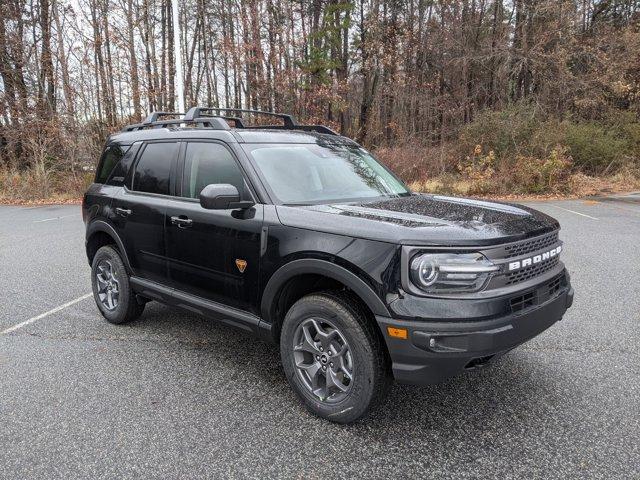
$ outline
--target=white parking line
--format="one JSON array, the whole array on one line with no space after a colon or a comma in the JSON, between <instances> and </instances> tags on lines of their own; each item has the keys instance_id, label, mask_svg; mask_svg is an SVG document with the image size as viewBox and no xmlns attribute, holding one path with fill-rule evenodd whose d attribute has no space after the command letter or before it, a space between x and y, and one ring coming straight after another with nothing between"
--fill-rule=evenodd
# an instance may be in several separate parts
<instances>
[{"instance_id":1,"label":"white parking line","mask_svg":"<svg viewBox=\"0 0 640 480\"><path fill-rule=\"evenodd\" d=\"M562 207L552 204L546 204L549 206L568 212L595 220L599 220L598 218L579 212Z\"/></svg>"},{"instance_id":2,"label":"white parking line","mask_svg":"<svg viewBox=\"0 0 640 480\"><path fill-rule=\"evenodd\" d=\"M72 217L79 217L79 214L75 213L77 214L66 215L57 217L55 217L39 220L33 221L33 223L38 223L50 221L55 220Z\"/></svg>"},{"instance_id":3,"label":"white parking line","mask_svg":"<svg viewBox=\"0 0 640 480\"><path fill-rule=\"evenodd\" d=\"M50 315L58 312L83 300L92 296L91 292L52 309L46 312L17 324L2 331L0 331L0 335L4 335L13 332L34 322Z\"/></svg>"}]
</instances>

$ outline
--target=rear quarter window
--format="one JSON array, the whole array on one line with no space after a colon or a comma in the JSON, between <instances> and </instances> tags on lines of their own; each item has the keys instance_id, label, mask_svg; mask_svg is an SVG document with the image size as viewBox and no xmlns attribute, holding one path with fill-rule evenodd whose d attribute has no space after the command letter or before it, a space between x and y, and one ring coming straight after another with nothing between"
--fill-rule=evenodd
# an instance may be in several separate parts
<instances>
[{"instance_id":1,"label":"rear quarter window","mask_svg":"<svg viewBox=\"0 0 640 480\"><path fill-rule=\"evenodd\" d=\"M107 147L103 153L96 172L95 183L99 183L103 184L107 182L111 174L129 148L129 145L111 145Z\"/></svg>"}]
</instances>

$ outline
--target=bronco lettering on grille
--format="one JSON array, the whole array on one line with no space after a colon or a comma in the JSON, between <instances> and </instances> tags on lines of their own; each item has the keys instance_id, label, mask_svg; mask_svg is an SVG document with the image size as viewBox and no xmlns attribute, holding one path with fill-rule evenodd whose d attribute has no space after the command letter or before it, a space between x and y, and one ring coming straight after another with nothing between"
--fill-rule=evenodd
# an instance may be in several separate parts
<instances>
[{"instance_id":1,"label":"bronco lettering on grille","mask_svg":"<svg viewBox=\"0 0 640 480\"><path fill-rule=\"evenodd\" d=\"M562 249L561 244L555 248L543 253L534 256L509 263L508 268L509 271L517 270L523 268L548 260L560 254Z\"/></svg>"}]
</instances>

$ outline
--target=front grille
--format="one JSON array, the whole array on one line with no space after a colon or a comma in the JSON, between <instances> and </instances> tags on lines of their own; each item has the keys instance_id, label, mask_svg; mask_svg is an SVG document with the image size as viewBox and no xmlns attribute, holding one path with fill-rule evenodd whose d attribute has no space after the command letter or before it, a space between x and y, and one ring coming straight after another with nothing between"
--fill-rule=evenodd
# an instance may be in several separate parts
<instances>
[{"instance_id":1,"label":"front grille","mask_svg":"<svg viewBox=\"0 0 640 480\"><path fill-rule=\"evenodd\" d=\"M512 312L516 312L521 311L536 304L536 295L534 290L523 295L518 296L511 299L510 303Z\"/></svg>"},{"instance_id":2,"label":"front grille","mask_svg":"<svg viewBox=\"0 0 640 480\"><path fill-rule=\"evenodd\" d=\"M526 267L506 275L506 284L511 285L528 280L552 269L558 265L559 261L558 256L544 262Z\"/></svg>"},{"instance_id":3,"label":"front grille","mask_svg":"<svg viewBox=\"0 0 640 480\"><path fill-rule=\"evenodd\" d=\"M505 246L505 258L513 258L543 249L552 245L558 241L558 232L554 232L549 234L523 242Z\"/></svg>"},{"instance_id":4,"label":"front grille","mask_svg":"<svg viewBox=\"0 0 640 480\"><path fill-rule=\"evenodd\" d=\"M563 285L564 275L559 275L553 280L548 284L548 293L549 297L550 297L554 295L560 290Z\"/></svg>"},{"instance_id":5,"label":"front grille","mask_svg":"<svg viewBox=\"0 0 640 480\"><path fill-rule=\"evenodd\" d=\"M529 308L543 303L555 297L562 288L567 286L567 280L564 272L557 275L545 284L535 289L514 297L513 296L510 300L511 313L521 312Z\"/></svg>"}]
</instances>

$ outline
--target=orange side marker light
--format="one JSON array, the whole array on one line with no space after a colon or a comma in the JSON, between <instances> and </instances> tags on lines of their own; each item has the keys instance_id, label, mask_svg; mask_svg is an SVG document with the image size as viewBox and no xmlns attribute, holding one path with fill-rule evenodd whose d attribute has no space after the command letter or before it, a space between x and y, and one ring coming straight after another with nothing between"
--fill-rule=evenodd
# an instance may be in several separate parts
<instances>
[{"instance_id":1,"label":"orange side marker light","mask_svg":"<svg viewBox=\"0 0 640 480\"><path fill-rule=\"evenodd\" d=\"M388 334L390 337L402 339L407 339L408 337L408 333L407 329L388 326L387 329Z\"/></svg>"}]
</instances>

